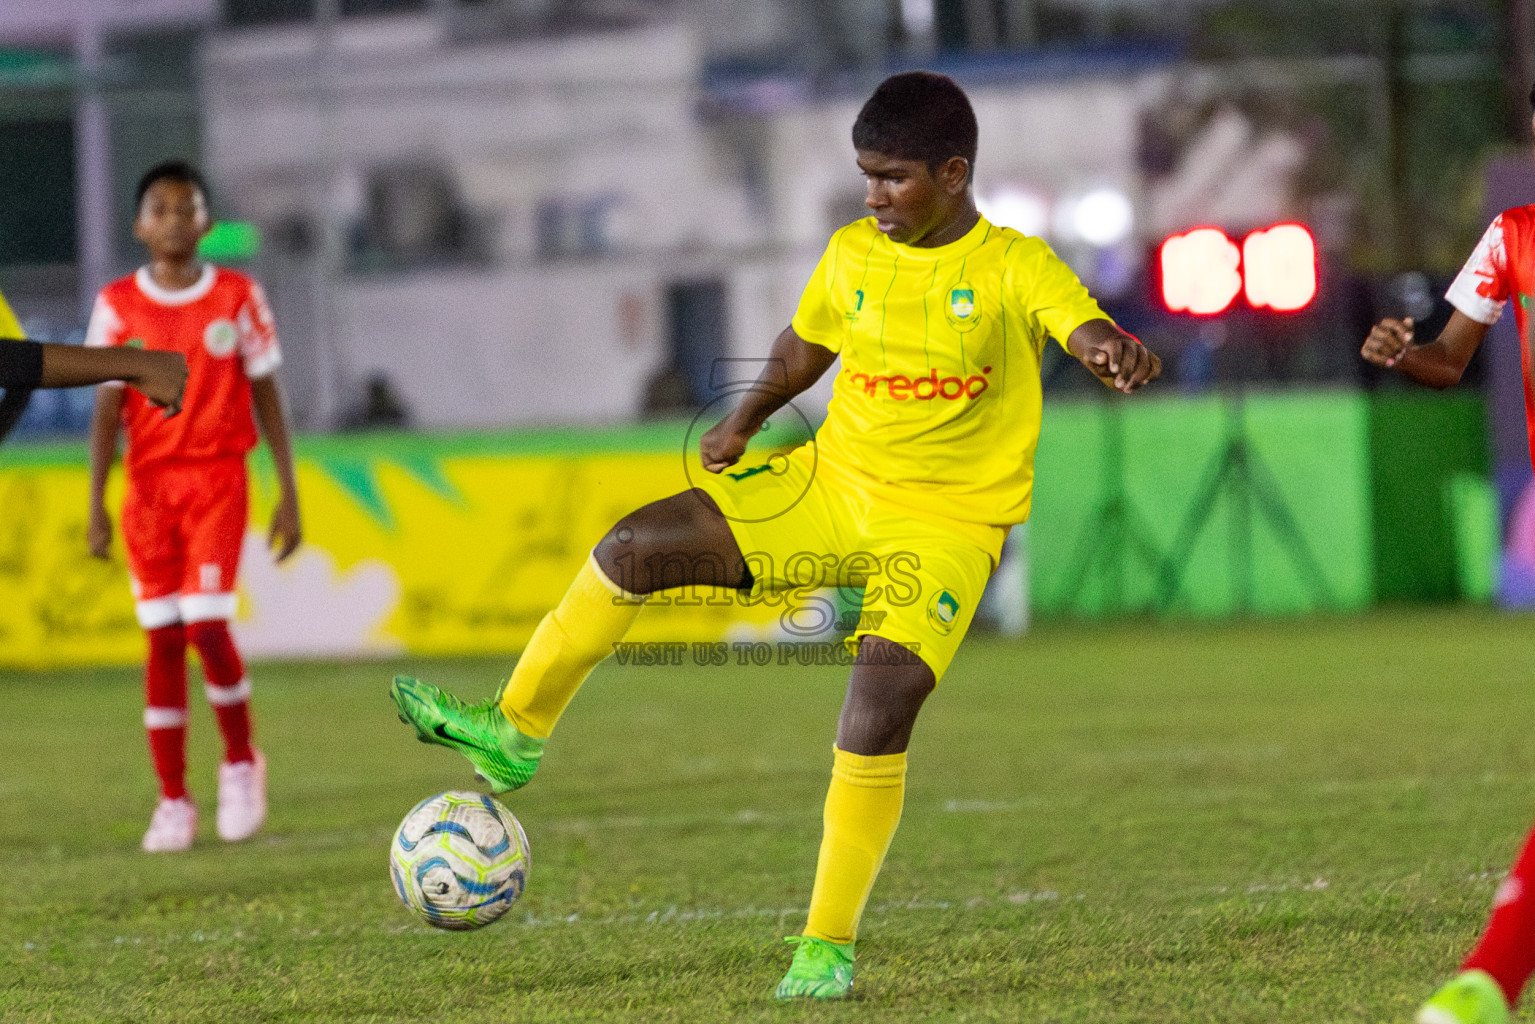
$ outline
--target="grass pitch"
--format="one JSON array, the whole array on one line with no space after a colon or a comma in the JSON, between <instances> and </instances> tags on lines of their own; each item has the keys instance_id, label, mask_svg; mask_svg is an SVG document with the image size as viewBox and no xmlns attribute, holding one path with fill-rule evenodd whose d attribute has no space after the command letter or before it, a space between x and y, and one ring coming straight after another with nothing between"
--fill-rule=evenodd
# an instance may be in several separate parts
<instances>
[{"instance_id":1,"label":"grass pitch","mask_svg":"<svg viewBox=\"0 0 1535 1024\"><path fill-rule=\"evenodd\" d=\"M216 734L206 707L194 700L191 784L205 811L198 845L190 854L145 856L136 847L154 800L135 671L0 676L0 842L7 868L0 936L0 1019L7 1021L1217 1021L1402 1021L1454 966L1479 929L1496 883L1535 814L1535 706L1529 698L1535 639L1530 620L1460 610L1243 625L1046 626L1018 643L974 636L925 712L913 744L905 816L863 926L856 999L841 1005L776 1005L770 997L807 904L843 673L835 669L602 667L571 708L533 785L510 799L533 843L531 887L507 919L478 933L448 934L420 926L397 904L386 877L386 844L401 815L422 796L472 783L456 755L413 743L385 694L390 674L407 669L466 694L489 693L506 664L470 661L256 667L258 735L271 763L272 820L260 839L228 847L212 834Z\"/></svg>"}]
</instances>

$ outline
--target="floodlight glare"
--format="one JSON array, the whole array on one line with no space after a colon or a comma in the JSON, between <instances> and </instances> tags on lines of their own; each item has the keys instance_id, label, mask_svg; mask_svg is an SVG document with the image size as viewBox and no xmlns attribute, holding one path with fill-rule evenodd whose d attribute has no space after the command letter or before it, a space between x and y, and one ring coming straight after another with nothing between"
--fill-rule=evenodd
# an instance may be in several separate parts
<instances>
[{"instance_id":1,"label":"floodlight glare","mask_svg":"<svg viewBox=\"0 0 1535 1024\"><path fill-rule=\"evenodd\" d=\"M903 26L909 35L921 37L932 31L936 16L934 0L901 0L900 7Z\"/></svg>"},{"instance_id":2,"label":"floodlight glare","mask_svg":"<svg viewBox=\"0 0 1535 1024\"><path fill-rule=\"evenodd\" d=\"M1316 252L1313 237L1301 224L1282 224L1249 234L1243 244L1244 275L1247 302L1255 308L1265 307L1284 312L1300 310L1310 304L1317 294Z\"/></svg>"},{"instance_id":3,"label":"floodlight glare","mask_svg":"<svg viewBox=\"0 0 1535 1024\"><path fill-rule=\"evenodd\" d=\"M1071 224L1075 234L1087 243L1100 248L1108 248L1119 244L1130 236L1134 223L1133 207L1128 196L1116 188L1104 187L1089 192L1075 201L1071 213Z\"/></svg>"},{"instance_id":4,"label":"floodlight glare","mask_svg":"<svg viewBox=\"0 0 1535 1024\"><path fill-rule=\"evenodd\" d=\"M1242 289L1242 277L1238 271L1241 261L1241 252L1233 241L1217 228L1199 228L1167 239L1161 247L1160 258L1162 298L1170 312L1187 312L1199 315L1216 315L1228 309Z\"/></svg>"},{"instance_id":5,"label":"floodlight glare","mask_svg":"<svg viewBox=\"0 0 1535 1024\"><path fill-rule=\"evenodd\" d=\"M976 202L980 213L990 222L1000 227L1009 227L1029 236L1041 236L1045 233L1049 220L1048 206L1045 199L1036 193L1015 187L1002 187L990 196L978 196Z\"/></svg>"}]
</instances>

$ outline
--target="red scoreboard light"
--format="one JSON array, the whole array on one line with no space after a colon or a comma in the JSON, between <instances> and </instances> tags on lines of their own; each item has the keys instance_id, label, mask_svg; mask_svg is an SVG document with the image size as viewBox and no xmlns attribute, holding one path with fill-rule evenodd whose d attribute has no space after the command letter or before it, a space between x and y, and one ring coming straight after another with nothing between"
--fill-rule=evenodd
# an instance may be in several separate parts
<instances>
[{"instance_id":1,"label":"red scoreboard light","mask_svg":"<svg viewBox=\"0 0 1535 1024\"><path fill-rule=\"evenodd\" d=\"M1214 228L1200 228L1167 238L1161 248L1160 259L1162 298L1168 310L1206 316L1219 314L1230 308L1244 284L1239 270L1242 254L1235 243L1221 230Z\"/></svg>"},{"instance_id":2,"label":"red scoreboard light","mask_svg":"<svg viewBox=\"0 0 1535 1024\"><path fill-rule=\"evenodd\" d=\"M1251 308L1293 313L1311 304L1318 292L1316 245L1310 231L1299 223L1284 223L1250 233L1240 248L1221 229L1200 228L1166 238L1160 250L1162 300L1169 311L1211 316L1225 312L1242 292Z\"/></svg>"},{"instance_id":3,"label":"red scoreboard light","mask_svg":"<svg viewBox=\"0 0 1535 1024\"><path fill-rule=\"evenodd\" d=\"M1248 303L1255 308L1267 308L1283 312L1295 311L1310 305L1317 293L1316 249L1312 234L1301 224L1282 224L1249 234L1243 244L1245 290Z\"/></svg>"}]
</instances>

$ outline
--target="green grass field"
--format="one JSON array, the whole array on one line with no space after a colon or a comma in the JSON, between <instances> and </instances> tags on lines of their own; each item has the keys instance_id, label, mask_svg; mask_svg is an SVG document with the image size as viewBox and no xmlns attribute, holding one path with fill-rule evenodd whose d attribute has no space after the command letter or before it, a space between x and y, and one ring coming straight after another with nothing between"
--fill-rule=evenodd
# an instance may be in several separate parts
<instances>
[{"instance_id":1,"label":"green grass field","mask_svg":"<svg viewBox=\"0 0 1535 1024\"><path fill-rule=\"evenodd\" d=\"M924 714L913 745L905 816L863 926L856 1000L840 1005L776 1005L770 998L808 898L842 677L837 669L600 668L561 725L535 783L510 799L533 843L531 887L506 920L475 934L440 933L418 924L397 903L386 876L386 844L401 815L421 797L473 781L455 754L413 743L385 695L390 674L407 669L468 694L489 693L505 664L466 661L256 667L259 737L271 764L272 819L261 839L227 847L212 834L216 732L200 696L193 702L192 785L205 810L199 844L190 854L146 856L136 846L154 799L135 671L0 676L0 844L7 862L0 926L0 1019L7 1021L1278 1021L1405 1021L1475 938L1498 880L1535 814L1535 632L1529 619L1466 611L1415 611L1250 625L1047 625L1019 643L973 637Z\"/></svg>"}]
</instances>

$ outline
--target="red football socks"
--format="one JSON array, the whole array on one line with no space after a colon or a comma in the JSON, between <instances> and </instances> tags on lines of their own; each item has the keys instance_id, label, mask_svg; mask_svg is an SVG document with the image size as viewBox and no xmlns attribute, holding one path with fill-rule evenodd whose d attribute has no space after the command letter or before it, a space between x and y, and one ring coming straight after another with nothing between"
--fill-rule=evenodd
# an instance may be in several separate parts
<instances>
[{"instance_id":1,"label":"red football socks","mask_svg":"<svg viewBox=\"0 0 1535 1024\"><path fill-rule=\"evenodd\" d=\"M149 651L145 675L146 706L144 720L153 765L160 782L162 796L171 800L185 797L185 753L187 713L186 634L180 622L147 631Z\"/></svg>"},{"instance_id":2,"label":"red football socks","mask_svg":"<svg viewBox=\"0 0 1535 1024\"><path fill-rule=\"evenodd\" d=\"M1515 1003L1528 978L1535 969L1535 887L1535 831L1532 831L1512 869L1497 891L1490 919L1481 940L1462 966L1462 970L1482 970L1491 975L1503 991L1510 1006Z\"/></svg>"},{"instance_id":3,"label":"red football socks","mask_svg":"<svg viewBox=\"0 0 1535 1024\"><path fill-rule=\"evenodd\" d=\"M249 707L250 687L241 659L225 621L212 620L187 624L186 631L188 639L197 650L202 663L207 684L206 693L218 723L225 747L225 762L234 763L252 760L254 756L250 742L252 728Z\"/></svg>"}]
</instances>

